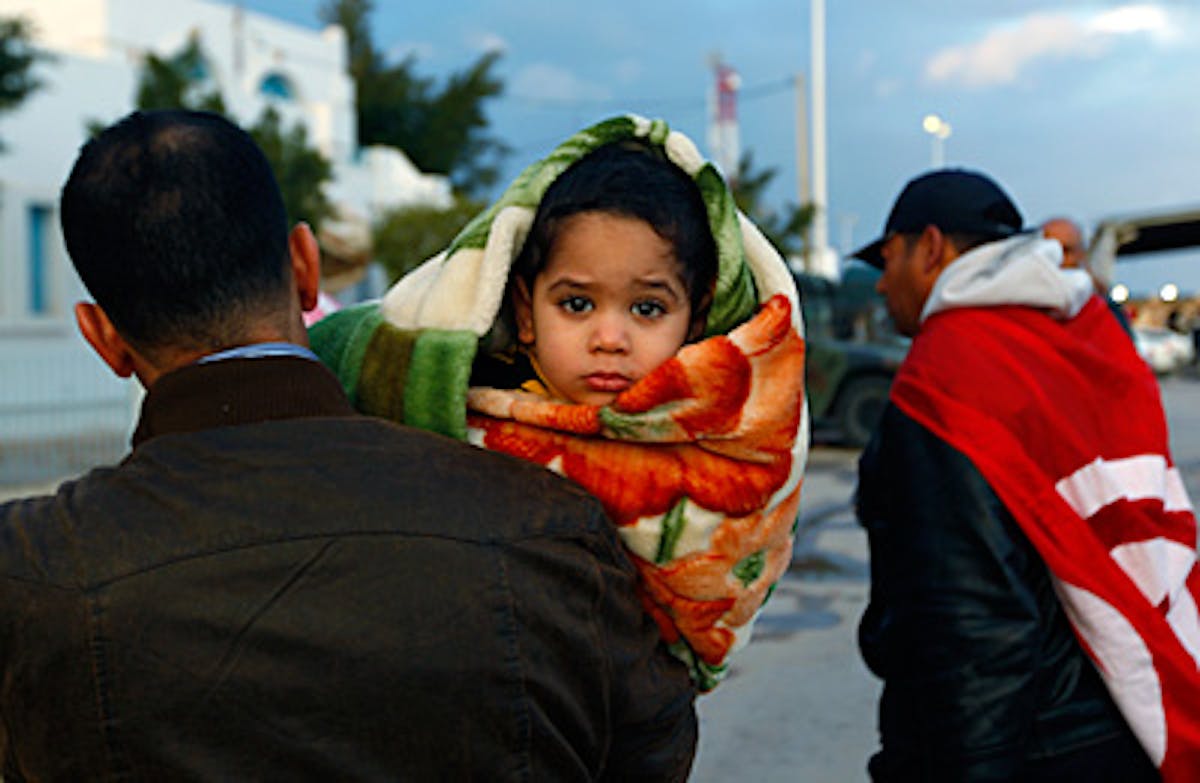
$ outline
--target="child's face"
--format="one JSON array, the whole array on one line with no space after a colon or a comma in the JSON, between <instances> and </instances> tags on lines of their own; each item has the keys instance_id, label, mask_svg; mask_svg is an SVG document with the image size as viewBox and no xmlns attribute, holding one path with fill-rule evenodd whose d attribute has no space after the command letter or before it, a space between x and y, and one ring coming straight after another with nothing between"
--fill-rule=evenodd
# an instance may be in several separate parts
<instances>
[{"instance_id":1,"label":"child's face","mask_svg":"<svg viewBox=\"0 0 1200 783\"><path fill-rule=\"evenodd\" d=\"M536 277L532 292L519 282L515 301L520 340L530 347L553 394L578 404L605 404L677 352L688 336L691 317L690 302L672 246L642 220L599 212L575 214L562 226L543 271Z\"/></svg>"}]
</instances>

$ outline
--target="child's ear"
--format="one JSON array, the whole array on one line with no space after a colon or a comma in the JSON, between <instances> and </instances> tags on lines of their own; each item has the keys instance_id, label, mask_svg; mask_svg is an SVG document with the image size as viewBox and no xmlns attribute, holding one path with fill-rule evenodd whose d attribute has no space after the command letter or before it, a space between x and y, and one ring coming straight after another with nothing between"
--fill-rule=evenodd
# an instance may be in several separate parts
<instances>
[{"instance_id":1,"label":"child's ear","mask_svg":"<svg viewBox=\"0 0 1200 783\"><path fill-rule=\"evenodd\" d=\"M524 280L517 278L513 287L512 298L519 342L524 345L532 345L535 341L533 322L531 295Z\"/></svg>"}]
</instances>

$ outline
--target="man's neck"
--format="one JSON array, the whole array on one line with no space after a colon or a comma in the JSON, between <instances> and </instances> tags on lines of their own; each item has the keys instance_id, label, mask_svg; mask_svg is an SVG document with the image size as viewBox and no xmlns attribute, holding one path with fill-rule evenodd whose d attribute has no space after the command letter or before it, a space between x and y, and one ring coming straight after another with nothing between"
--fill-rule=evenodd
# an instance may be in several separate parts
<instances>
[{"instance_id":1,"label":"man's neck","mask_svg":"<svg viewBox=\"0 0 1200 783\"><path fill-rule=\"evenodd\" d=\"M192 346L169 345L154 349L153 358L144 356L135 373L147 391L159 377L170 371L194 364L212 355L267 344L281 345L290 344L307 351L309 345L307 329L304 325L298 303L293 301L292 306L284 310L271 310L251 321L245 321L236 338L225 345L196 347Z\"/></svg>"},{"instance_id":2,"label":"man's neck","mask_svg":"<svg viewBox=\"0 0 1200 783\"><path fill-rule=\"evenodd\" d=\"M175 347L171 346L155 349L152 358L140 354L134 372L147 391L162 375L177 369L204 361L214 361L209 357L219 356L224 357L238 354L255 355L294 353L308 358L312 355L308 348L307 333L297 317L300 328L284 334L277 330L265 330L254 332L235 344L212 349ZM255 346L273 346L265 350Z\"/></svg>"}]
</instances>

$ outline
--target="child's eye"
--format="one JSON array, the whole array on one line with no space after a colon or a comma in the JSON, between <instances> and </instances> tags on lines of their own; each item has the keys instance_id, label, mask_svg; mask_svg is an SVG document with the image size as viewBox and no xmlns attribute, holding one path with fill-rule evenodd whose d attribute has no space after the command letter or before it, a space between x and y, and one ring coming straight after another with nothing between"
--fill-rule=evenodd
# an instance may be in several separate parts
<instances>
[{"instance_id":1,"label":"child's eye","mask_svg":"<svg viewBox=\"0 0 1200 783\"><path fill-rule=\"evenodd\" d=\"M635 315L645 318L656 318L666 314L666 307L660 302L653 300L644 300L633 303L631 310Z\"/></svg>"},{"instance_id":2,"label":"child's eye","mask_svg":"<svg viewBox=\"0 0 1200 783\"><path fill-rule=\"evenodd\" d=\"M593 307L592 302L585 297L579 296L567 296L560 300L558 304L560 308L570 313L582 313L590 311Z\"/></svg>"}]
</instances>

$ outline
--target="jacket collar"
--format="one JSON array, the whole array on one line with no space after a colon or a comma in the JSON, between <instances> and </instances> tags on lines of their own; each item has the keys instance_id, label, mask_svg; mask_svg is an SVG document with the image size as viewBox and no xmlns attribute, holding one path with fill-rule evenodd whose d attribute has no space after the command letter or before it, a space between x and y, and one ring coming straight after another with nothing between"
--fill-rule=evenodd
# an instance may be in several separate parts
<instances>
[{"instance_id":1,"label":"jacket collar","mask_svg":"<svg viewBox=\"0 0 1200 783\"><path fill-rule=\"evenodd\" d=\"M350 416L355 414L336 377L318 362L296 357L270 357L266 358L236 358L215 362L189 365L161 376L148 391L142 405L140 420L132 438L133 447L159 435L195 431L274 420L321 416Z\"/></svg>"}]
</instances>

